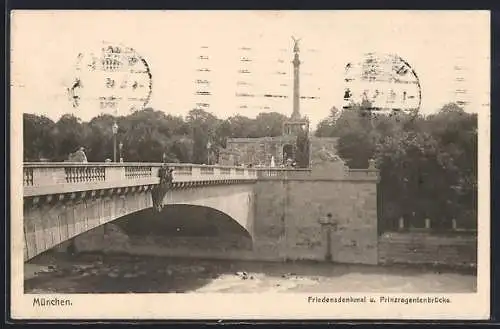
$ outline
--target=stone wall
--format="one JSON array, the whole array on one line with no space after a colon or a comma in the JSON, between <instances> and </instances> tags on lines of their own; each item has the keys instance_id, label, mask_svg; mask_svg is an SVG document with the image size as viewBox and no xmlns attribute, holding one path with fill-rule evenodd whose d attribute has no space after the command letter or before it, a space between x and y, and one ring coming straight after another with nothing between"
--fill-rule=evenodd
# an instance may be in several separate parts
<instances>
[{"instance_id":1,"label":"stone wall","mask_svg":"<svg viewBox=\"0 0 500 329\"><path fill-rule=\"evenodd\" d=\"M228 139L227 144L227 152L238 154L237 158L241 164L252 164L257 165L270 166L271 159L274 155L275 163L278 166L283 163L283 149L284 145L289 144L295 145L296 141L296 138L292 136L280 136L276 137L248 138L236 138Z\"/></svg>"},{"instance_id":2,"label":"stone wall","mask_svg":"<svg viewBox=\"0 0 500 329\"><path fill-rule=\"evenodd\" d=\"M221 153L225 153L222 157L221 161L225 164L234 165L234 160L240 163L247 164L251 164L269 166L271 162L271 157L274 156L276 166L283 164L283 147L287 144L296 145L296 136L278 136L276 137L248 138L232 138L227 140L227 148ZM333 154L337 154L337 142L338 138L322 138L311 136L310 139L311 162L313 163L319 150L325 149ZM226 153L232 155L232 161Z\"/></svg>"},{"instance_id":3,"label":"stone wall","mask_svg":"<svg viewBox=\"0 0 500 329\"><path fill-rule=\"evenodd\" d=\"M441 235L419 232L386 232L379 238L379 262L383 264L399 263L410 264L418 264L443 265L461 267L476 267L477 261L477 237L474 235Z\"/></svg>"},{"instance_id":4,"label":"stone wall","mask_svg":"<svg viewBox=\"0 0 500 329\"><path fill-rule=\"evenodd\" d=\"M320 218L331 212L338 224L337 229L332 232L332 241L331 250L334 262L375 264L378 262L377 247L377 220L376 181L322 180L289 180L259 181L256 185L256 205L254 235L254 247L257 253L265 254L267 258L286 259L300 259L323 260L326 254L326 231L319 222Z\"/></svg>"}]
</instances>

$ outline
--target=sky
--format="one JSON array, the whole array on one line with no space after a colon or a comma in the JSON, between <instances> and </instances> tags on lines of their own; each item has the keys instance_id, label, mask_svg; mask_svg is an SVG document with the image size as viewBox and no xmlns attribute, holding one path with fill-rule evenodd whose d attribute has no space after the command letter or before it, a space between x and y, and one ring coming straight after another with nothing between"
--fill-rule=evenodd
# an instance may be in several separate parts
<instances>
[{"instance_id":1,"label":"sky","mask_svg":"<svg viewBox=\"0 0 500 329\"><path fill-rule=\"evenodd\" d=\"M248 65L252 73L248 81L252 81L255 90L292 94L292 36L300 38L301 72L301 95L320 98L301 102L301 114L309 116L313 126L328 115L331 106L342 107L344 87L344 68L347 62L360 62L364 53L396 54L408 62L418 75L422 90L421 112L430 114L454 99L457 87L455 65L463 66L465 82L460 82L467 91L469 104L465 110L473 112L488 111L490 80L490 13L482 11L27 11L14 11L12 15L11 62L12 110L27 113L43 114L54 120L66 113L73 113L84 120L88 120L102 112L97 103L84 99L77 109L73 108L65 90L75 80L77 55L100 51L103 41L134 48L148 63L152 74L152 92L149 106L173 115L186 115L196 102L194 79L206 78L211 82L210 111L221 119L238 113L254 118L263 104L256 101L246 108L242 108L241 98L235 97L237 72L241 67L242 47L252 48L248 55L255 61ZM287 115L292 114L292 98L270 104L273 109ZM197 58L201 55L209 57L210 71L203 76L196 69L206 65ZM287 74L279 78L273 73L280 70Z\"/></svg>"}]
</instances>

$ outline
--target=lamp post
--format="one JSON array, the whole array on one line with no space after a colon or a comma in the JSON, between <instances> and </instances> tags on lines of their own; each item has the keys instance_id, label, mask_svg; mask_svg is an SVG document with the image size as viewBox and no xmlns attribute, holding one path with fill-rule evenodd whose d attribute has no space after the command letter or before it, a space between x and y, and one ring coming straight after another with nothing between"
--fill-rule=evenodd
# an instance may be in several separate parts
<instances>
[{"instance_id":1,"label":"lamp post","mask_svg":"<svg viewBox=\"0 0 500 329\"><path fill-rule=\"evenodd\" d=\"M208 141L206 146L207 148L207 165L210 165L210 157L211 147L211 143L212 142Z\"/></svg>"},{"instance_id":2,"label":"lamp post","mask_svg":"<svg viewBox=\"0 0 500 329\"><path fill-rule=\"evenodd\" d=\"M123 144L121 141L119 144L119 154L120 162L123 162L123 158L122 153Z\"/></svg>"},{"instance_id":3,"label":"lamp post","mask_svg":"<svg viewBox=\"0 0 500 329\"><path fill-rule=\"evenodd\" d=\"M113 158L114 162L117 162L117 156L116 143L116 139L118 130L118 126L116 122L117 121L115 121L112 127L113 137Z\"/></svg>"}]
</instances>

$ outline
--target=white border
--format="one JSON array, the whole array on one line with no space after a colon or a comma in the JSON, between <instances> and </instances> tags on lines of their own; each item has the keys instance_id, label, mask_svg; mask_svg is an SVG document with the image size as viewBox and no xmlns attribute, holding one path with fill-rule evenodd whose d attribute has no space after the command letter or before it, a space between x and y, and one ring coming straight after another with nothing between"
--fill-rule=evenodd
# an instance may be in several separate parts
<instances>
[{"instance_id":1,"label":"white border","mask_svg":"<svg viewBox=\"0 0 500 329\"><path fill-rule=\"evenodd\" d=\"M11 314L14 319L182 319L451 319L488 319L490 310L490 197L490 113L478 113L479 138L478 209L478 262L477 293L463 294L407 294L403 296L446 296L452 301L448 304L337 304L319 303L311 304L306 301L308 296L337 296L341 294L301 294L291 293L257 294L103 294L33 295L23 294L23 266L22 151L22 109L17 106L18 102L16 90L12 88L11 107L11 235ZM61 307L33 307L33 297L51 297L70 298L73 306ZM365 296L377 297L385 294L370 294ZM10 73L14 76L15 66ZM357 297L361 294L350 294Z\"/></svg>"}]
</instances>

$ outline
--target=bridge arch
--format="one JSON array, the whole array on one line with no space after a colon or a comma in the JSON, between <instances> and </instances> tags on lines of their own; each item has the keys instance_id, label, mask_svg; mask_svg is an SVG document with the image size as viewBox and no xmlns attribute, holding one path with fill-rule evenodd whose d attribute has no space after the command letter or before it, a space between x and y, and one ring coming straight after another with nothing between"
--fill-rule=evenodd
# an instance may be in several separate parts
<instances>
[{"instance_id":1,"label":"bridge arch","mask_svg":"<svg viewBox=\"0 0 500 329\"><path fill-rule=\"evenodd\" d=\"M152 201L150 188L131 191L118 190L106 191L101 194L92 194L79 197L72 197L61 199L40 199L24 203L24 260L26 261L64 242L105 224L113 222L117 219L149 209L152 213ZM167 208L176 205L187 205L203 207L214 209L226 215L233 220L251 236L253 231L253 184L233 184L229 185L210 185L195 187L173 189L166 194L163 202Z\"/></svg>"},{"instance_id":2,"label":"bridge arch","mask_svg":"<svg viewBox=\"0 0 500 329\"><path fill-rule=\"evenodd\" d=\"M254 207L254 194L253 185L232 185L230 186L214 186L210 188L201 188L173 190L167 192L163 200L164 207L171 207L175 205L186 205L202 207L214 210L226 215L237 223L243 228L253 237Z\"/></svg>"},{"instance_id":3,"label":"bridge arch","mask_svg":"<svg viewBox=\"0 0 500 329\"><path fill-rule=\"evenodd\" d=\"M149 240L149 245L154 244L175 248L191 244L191 248L227 248L248 250L252 249L253 243L252 236L248 230L227 214L219 210L204 206L184 204L170 204L158 212L148 209L119 218L112 223L133 240L132 244L142 245L142 240Z\"/></svg>"},{"instance_id":4,"label":"bridge arch","mask_svg":"<svg viewBox=\"0 0 500 329\"><path fill-rule=\"evenodd\" d=\"M187 257L205 255L223 255L227 252L250 252L253 248L253 240L248 230L228 215L216 209L202 206L183 204L173 204L163 208L160 213L150 208L140 210L126 215L82 233L55 247L55 250L62 252L119 252L170 256L179 255Z\"/></svg>"},{"instance_id":5,"label":"bridge arch","mask_svg":"<svg viewBox=\"0 0 500 329\"><path fill-rule=\"evenodd\" d=\"M181 216L184 211L194 210L194 216L188 219L191 220L202 217L203 220L210 221L215 225L211 226L217 231L214 233L223 233L236 234L252 239L252 235L248 228L244 226L237 220L221 210L212 207L182 203L178 204L169 204L164 209L167 214L170 218L171 214L168 212L177 212L172 215L180 214Z\"/></svg>"}]
</instances>

